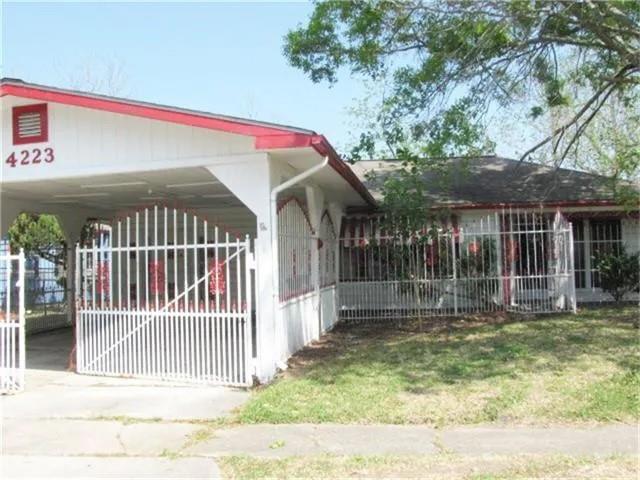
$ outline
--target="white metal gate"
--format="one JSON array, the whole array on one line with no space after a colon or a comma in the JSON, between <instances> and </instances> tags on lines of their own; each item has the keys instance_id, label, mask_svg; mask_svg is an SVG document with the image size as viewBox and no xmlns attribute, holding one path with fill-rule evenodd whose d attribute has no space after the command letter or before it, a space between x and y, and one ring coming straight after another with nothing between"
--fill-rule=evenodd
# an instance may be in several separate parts
<instances>
[{"instance_id":1,"label":"white metal gate","mask_svg":"<svg viewBox=\"0 0 640 480\"><path fill-rule=\"evenodd\" d=\"M436 224L412 235L399 235L385 230L384 223L378 218L345 219L340 246L340 280L339 287L340 315L343 320L354 322L428 316L449 316L470 313L505 311L539 313L575 310L576 302L573 263L572 225L560 214L510 210L479 217L458 227L451 224Z\"/></svg>"},{"instance_id":2,"label":"white metal gate","mask_svg":"<svg viewBox=\"0 0 640 480\"><path fill-rule=\"evenodd\" d=\"M0 255L0 393L15 393L20 391L24 388L25 380L25 319L24 296L24 278L25 274L24 263L24 254L21 250L18 255Z\"/></svg>"},{"instance_id":3,"label":"white metal gate","mask_svg":"<svg viewBox=\"0 0 640 480\"><path fill-rule=\"evenodd\" d=\"M251 270L253 263L249 237L235 237L191 213L174 208L154 206L132 213L113 221L110 226L103 226L90 246L78 246L76 253L77 277L77 370L81 373L101 375L145 377L159 379L243 386L251 383L250 361L252 354L252 305Z\"/></svg>"}]
</instances>

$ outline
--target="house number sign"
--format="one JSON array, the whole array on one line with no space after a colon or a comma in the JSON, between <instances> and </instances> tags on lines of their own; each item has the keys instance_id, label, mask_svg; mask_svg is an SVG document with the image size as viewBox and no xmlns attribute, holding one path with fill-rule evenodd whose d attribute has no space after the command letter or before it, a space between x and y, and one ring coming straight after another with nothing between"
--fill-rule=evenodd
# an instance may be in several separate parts
<instances>
[{"instance_id":1,"label":"house number sign","mask_svg":"<svg viewBox=\"0 0 640 480\"><path fill-rule=\"evenodd\" d=\"M43 149L37 148L21 150L20 152L13 152L6 158L5 163L9 165L13 168L20 166L35 165L54 162L55 156L53 148L48 147Z\"/></svg>"}]
</instances>

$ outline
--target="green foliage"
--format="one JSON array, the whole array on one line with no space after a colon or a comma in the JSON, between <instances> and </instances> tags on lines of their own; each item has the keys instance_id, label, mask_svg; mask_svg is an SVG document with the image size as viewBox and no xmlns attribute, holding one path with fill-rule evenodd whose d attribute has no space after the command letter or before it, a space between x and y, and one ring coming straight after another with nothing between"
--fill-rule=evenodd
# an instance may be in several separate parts
<instances>
[{"instance_id":1,"label":"green foliage","mask_svg":"<svg viewBox=\"0 0 640 480\"><path fill-rule=\"evenodd\" d=\"M616 302L620 302L626 294L640 289L640 253L630 254L622 247L619 252L611 252L605 253L596 258L596 267L599 273L602 290L610 294Z\"/></svg>"},{"instance_id":2,"label":"green foliage","mask_svg":"<svg viewBox=\"0 0 640 480\"><path fill-rule=\"evenodd\" d=\"M42 214L20 213L8 231L8 234L11 250L16 251L22 248L29 254L34 254L47 259L61 266L64 262L65 249L59 247L66 245L64 235L56 217L51 215Z\"/></svg>"},{"instance_id":3,"label":"green foliage","mask_svg":"<svg viewBox=\"0 0 640 480\"><path fill-rule=\"evenodd\" d=\"M531 110L531 119L544 123L546 113L560 109L571 109L571 114L548 136L525 153L523 159L544 148L550 148L549 156L559 163L584 143L579 141L604 106L615 100L633 107L640 83L640 1L576 2L478 0L473 2L453 0L410 0L399 2L381 0L356 2L329 0L318 2L307 24L289 32L286 37L284 51L291 65L302 70L315 82L326 81L333 84L344 71L385 85L373 117L364 119L365 129L349 156L354 160L378 155L380 151L399 159L403 170L396 179L386 178L384 188L386 208L407 215L425 201L419 177L426 169L439 168L438 157L472 155L493 149L485 134L488 110L522 104ZM625 171L637 169L637 162L629 164L628 145L614 155L614 161L626 162ZM576 99L576 88L587 94Z\"/></svg>"},{"instance_id":4,"label":"green foliage","mask_svg":"<svg viewBox=\"0 0 640 480\"><path fill-rule=\"evenodd\" d=\"M22 248L29 255L35 255L48 260L57 265L66 266L66 256L67 244L64 234L56 216L47 214L20 213L8 231L9 244L13 252ZM87 222L80 231L80 242L84 243L93 238L96 230L96 222Z\"/></svg>"}]
</instances>

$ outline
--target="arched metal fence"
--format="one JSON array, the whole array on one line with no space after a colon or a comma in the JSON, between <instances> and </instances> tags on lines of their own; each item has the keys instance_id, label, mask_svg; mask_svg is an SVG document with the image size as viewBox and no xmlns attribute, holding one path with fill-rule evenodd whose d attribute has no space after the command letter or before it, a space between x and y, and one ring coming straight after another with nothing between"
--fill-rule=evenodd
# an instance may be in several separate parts
<instances>
[{"instance_id":1,"label":"arched metal fence","mask_svg":"<svg viewBox=\"0 0 640 480\"><path fill-rule=\"evenodd\" d=\"M387 231L382 218L347 219L340 242L340 272L339 295L340 315L343 320L355 322L391 319L457 315L467 313L502 311L538 313L574 310L576 303L573 267L573 245L571 224L559 213L552 214L540 212L510 210L478 217L461 225L434 224L410 235Z\"/></svg>"},{"instance_id":2,"label":"arched metal fence","mask_svg":"<svg viewBox=\"0 0 640 480\"><path fill-rule=\"evenodd\" d=\"M79 372L101 375L130 376L182 381L232 385L249 385L251 381L253 295L250 270L253 264L249 238L236 237L192 213L174 208L155 206L127 214L102 229L91 245L78 246L76 250L77 280L77 368Z\"/></svg>"}]
</instances>

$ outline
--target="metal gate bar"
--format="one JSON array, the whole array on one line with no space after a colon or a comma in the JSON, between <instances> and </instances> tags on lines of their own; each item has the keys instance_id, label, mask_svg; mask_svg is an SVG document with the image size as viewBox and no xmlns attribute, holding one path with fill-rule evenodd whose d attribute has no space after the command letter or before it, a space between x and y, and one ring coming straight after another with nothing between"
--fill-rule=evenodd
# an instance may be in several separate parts
<instances>
[{"instance_id":1,"label":"metal gate bar","mask_svg":"<svg viewBox=\"0 0 640 480\"><path fill-rule=\"evenodd\" d=\"M153 206L116 220L109 227L105 226L90 246L78 247L76 253L78 294L77 305L78 371L87 374L143 377L156 379L232 385L250 385L252 288L250 239L235 237L191 213L173 208Z\"/></svg>"},{"instance_id":2,"label":"metal gate bar","mask_svg":"<svg viewBox=\"0 0 640 480\"><path fill-rule=\"evenodd\" d=\"M433 224L414 234L388 231L382 218L370 217L345 220L340 243L340 270L339 293L341 320L353 322L385 321L391 319L442 316L499 311L503 310L530 313L539 313L575 310L575 288L573 270L573 244L571 224L558 212L554 214L538 211L505 210L467 221L459 227L452 222Z\"/></svg>"},{"instance_id":3,"label":"metal gate bar","mask_svg":"<svg viewBox=\"0 0 640 480\"><path fill-rule=\"evenodd\" d=\"M0 255L0 394L16 393L24 389L25 382L25 322L24 293L25 259L22 249L18 255Z\"/></svg>"}]
</instances>

